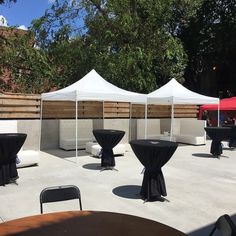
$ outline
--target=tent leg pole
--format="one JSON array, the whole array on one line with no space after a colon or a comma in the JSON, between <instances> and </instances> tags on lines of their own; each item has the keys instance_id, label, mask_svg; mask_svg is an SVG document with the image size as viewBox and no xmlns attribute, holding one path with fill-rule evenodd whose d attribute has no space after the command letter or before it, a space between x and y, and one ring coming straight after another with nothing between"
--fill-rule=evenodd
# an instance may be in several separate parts
<instances>
[{"instance_id":1,"label":"tent leg pole","mask_svg":"<svg viewBox=\"0 0 236 236\"><path fill-rule=\"evenodd\" d=\"M173 131L173 127L174 113L174 105L172 101L171 110L171 124L170 137L170 141L172 141Z\"/></svg>"},{"instance_id":2,"label":"tent leg pole","mask_svg":"<svg viewBox=\"0 0 236 236\"><path fill-rule=\"evenodd\" d=\"M219 128L220 124L220 102L218 102L218 106L217 119L217 125Z\"/></svg>"},{"instance_id":3,"label":"tent leg pole","mask_svg":"<svg viewBox=\"0 0 236 236\"><path fill-rule=\"evenodd\" d=\"M77 141L78 137L77 138L78 134L78 126L77 122L78 118L78 106L77 95L77 91L76 93L76 114L75 118L76 122L76 136L75 134L76 140L76 146L75 144L76 148L76 162L77 164L78 154L78 139Z\"/></svg>"},{"instance_id":4,"label":"tent leg pole","mask_svg":"<svg viewBox=\"0 0 236 236\"><path fill-rule=\"evenodd\" d=\"M102 114L103 123L103 127L102 127L104 130L104 101L102 101L102 112L103 116Z\"/></svg>"},{"instance_id":5,"label":"tent leg pole","mask_svg":"<svg viewBox=\"0 0 236 236\"><path fill-rule=\"evenodd\" d=\"M146 101L145 108L145 131L144 129L145 135L145 139L147 139L147 103Z\"/></svg>"},{"instance_id":6,"label":"tent leg pole","mask_svg":"<svg viewBox=\"0 0 236 236\"><path fill-rule=\"evenodd\" d=\"M131 137L132 127L132 121L131 123L132 119L131 121L132 115L132 103L130 103L130 107L129 112L130 113L129 118L129 141L131 141L132 135Z\"/></svg>"},{"instance_id":7,"label":"tent leg pole","mask_svg":"<svg viewBox=\"0 0 236 236\"><path fill-rule=\"evenodd\" d=\"M40 151L41 150L41 146L42 132L42 121L43 107L43 101L41 98L40 109L40 130L39 141L39 145L38 150Z\"/></svg>"}]
</instances>

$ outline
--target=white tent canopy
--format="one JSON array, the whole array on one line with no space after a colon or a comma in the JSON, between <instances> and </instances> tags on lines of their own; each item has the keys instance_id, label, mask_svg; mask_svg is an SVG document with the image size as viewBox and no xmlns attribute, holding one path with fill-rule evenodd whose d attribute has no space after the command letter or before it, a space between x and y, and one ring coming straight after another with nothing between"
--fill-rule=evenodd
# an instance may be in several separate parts
<instances>
[{"instance_id":1,"label":"white tent canopy","mask_svg":"<svg viewBox=\"0 0 236 236\"><path fill-rule=\"evenodd\" d=\"M197 105L204 104L219 104L219 98L211 97L202 95L187 89L179 83L173 78L170 81L160 88L152 92L147 95L147 104L157 104L170 105L172 106L171 115L171 136L172 138L173 130L174 108L175 103L176 104L199 104ZM146 107L145 116L145 137L147 136L146 132L147 128L147 109ZM218 115L219 117L219 112Z\"/></svg>"},{"instance_id":2,"label":"white tent canopy","mask_svg":"<svg viewBox=\"0 0 236 236\"><path fill-rule=\"evenodd\" d=\"M136 103L146 103L146 95L138 93L128 91L120 88L108 82L104 79L93 69L81 79L73 84L65 88L52 92L42 94L42 100L71 101L100 101L116 101Z\"/></svg>"},{"instance_id":3,"label":"white tent canopy","mask_svg":"<svg viewBox=\"0 0 236 236\"><path fill-rule=\"evenodd\" d=\"M219 99L214 97L205 96L189 90L183 86L174 79L171 79L169 82L160 88L152 92L147 95L147 103L150 104L152 103L157 104L208 104L214 104L219 103Z\"/></svg>"}]
</instances>

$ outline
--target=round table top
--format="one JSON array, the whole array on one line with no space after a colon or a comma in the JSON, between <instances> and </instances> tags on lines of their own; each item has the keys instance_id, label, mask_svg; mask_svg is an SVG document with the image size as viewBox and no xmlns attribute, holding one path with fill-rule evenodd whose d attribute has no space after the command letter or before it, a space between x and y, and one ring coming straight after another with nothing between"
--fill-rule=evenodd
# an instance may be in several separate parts
<instances>
[{"instance_id":1,"label":"round table top","mask_svg":"<svg viewBox=\"0 0 236 236\"><path fill-rule=\"evenodd\" d=\"M152 172L156 172L158 170L167 163L172 156L176 150L178 146L178 143L169 141L158 140L154 139L137 139L139 140L134 140L130 141L130 144L133 151L136 156L139 160L144 166L145 167L145 171L149 171L152 170Z\"/></svg>"},{"instance_id":2,"label":"round table top","mask_svg":"<svg viewBox=\"0 0 236 236\"><path fill-rule=\"evenodd\" d=\"M12 138L16 138L14 137L25 139L27 135L28 134L22 133L0 133L0 137L1 139Z\"/></svg>"},{"instance_id":3,"label":"round table top","mask_svg":"<svg viewBox=\"0 0 236 236\"><path fill-rule=\"evenodd\" d=\"M96 129L92 131L99 145L104 149L111 149L117 145L123 137L125 135L125 131L120 130L108 129Z\"/></svg>"},{"instance_id":4,"label":"round table top","mask_svg":"<svg viewBox=\"0 0 236 236\"><path fill-rule=\"evenodd\" d=\"M175 142L168 141L153 139L136 139L138 140L134 140L130 141L130 145L132 145L136 146L136 145L144 147L168 147L173 146L171 147L176 147L179 145Z\"/></svg>"},{"instance_id":5,"label":"round table top","mask_svg":"<svg viewBox=\"0 0 236 236\"><path fill-rule=\"evenodd\" d=\"M221 140L219 141L226 139L228 139L231 131L231 128L229 127L206 127L204 128L208 136L213 140Z\"/></svg>"},{"instance_id":6,"label":"round table top","mask_svg":"<svg viewBox=\"0 0 236 236\"><path fill-rule=\"evenodd\" d=\"M14 159L16 158L16 154L18 153L25 141L27 136L27 134L21 133L1 133L0 136L0 163L8 162L9 160Z\"/></svg>"},{"instance_id":7,"label":"round table top","mask_svg":"<svg viewBox=\"0 0 236 236\"><path fill-rule=\"evenodd\" d=\"M109 135L120 134L124 134L125 132L126 131L111 129L97 129L93 130L93 133L102 134Z\"/></svg>"},{"instance_id":8,"label":"round table top","mask_svg":"<svg viewBox=\"0 0 236 236\"><path fill-rule=\"evenodd\" d=\"M70 211L66 212L61 212L38 215L17 219L0 224L0 236L14 235L35 236L39 235L50 236L70 235L71 236L75 235L86 236L100 235L127 236L139 236L143 235L155 236L159 235L164 236L184 236L185 234L173 228L155 221L135 216L117 213L89 211Z\"/></svg>"},{"instance_id":9,"label":"round table top","mask_svg":"<svg viewBox=\"0 0 236 236\"><path fill-rule=\"evenodd\" d=\"M216 131L221 130L226 130L230 129L230 127L224 126L218 126L220 127L216 126L210 126L203 128L206 130L218 130Z\"/></svg>"}]
</instances>

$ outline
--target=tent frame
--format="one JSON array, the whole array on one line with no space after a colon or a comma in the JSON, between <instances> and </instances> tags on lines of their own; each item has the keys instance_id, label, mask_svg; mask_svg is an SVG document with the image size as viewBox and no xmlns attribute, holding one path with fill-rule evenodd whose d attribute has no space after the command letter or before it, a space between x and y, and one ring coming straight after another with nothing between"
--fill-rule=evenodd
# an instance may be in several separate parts
<instances>
[{"instance_id":1,"label":"tent frame","mask_svg":"<svg viewBox=\"0 0 236 236\"><path fill-rule=\"evenodd\" d=\"M125 90L118 87L108 82L104 79L93 69L81 79L73 84L67 87L54 92L44 93L41 96L41 102L46 101L76 101L75 110L76 110L75 119L76 123L75 127L76 136L75 134L76 144L76 160L78 156L78 142L77 144L78 136L78 123L77 125L78 117L78 101L99 101L103 102L103 129L104 127L104 101L125 102L142 103L146 102L146 95ZM42 123L42 115L41 113L40 122L40 127ZM41 130L40 135L41 137Z\"/></svg>"},{"instance_id":2,"label":"tent frame","mask_svg":"<svg viewBox=\"0 0 236 236\"><path fill-rule=\"evenodd\" d=\"M218 127L219 125L219 98L205 96L192 91L186 88L175 80L176 79L171 79L170 81L158 89L148 94L145 109L145 138L147 138L147 105L150 104L171 105L171 120L170 137L170 141L172 140L173 132L174 110L175 104L194 104L198 105L203 104L218 104Z\"/></svg>"}]
</instances>

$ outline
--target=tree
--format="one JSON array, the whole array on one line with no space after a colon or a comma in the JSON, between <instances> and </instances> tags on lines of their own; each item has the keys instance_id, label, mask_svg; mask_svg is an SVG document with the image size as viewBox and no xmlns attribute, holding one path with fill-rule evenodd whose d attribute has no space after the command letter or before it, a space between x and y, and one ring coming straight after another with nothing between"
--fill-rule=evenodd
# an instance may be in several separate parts
<instances>
[{"instance_id":1,"label":"tree","mask_svg":"<svg viewBox=\"0 0 236 236\"><path fill-rule=\"evenodd\" d=\"M185 77L189 84L192 84L193 87L201 89L201 81L208 79L212 89L208 91L210 95L218 95L219 90L226 90L236 85L235 81L236 67L235 56L236 58L236 0L205 0L197 12L196 17L192 18L189 25L184 28L180 35L189 58L189 62L187 68Z\"/></svg>"},{"instance_id":2,"label":"tree","mask_svg":"<svg viewBox=\"0 0 236 236\"><path fill-rule=\"evenodd\" d=\"M106 78L115 84L126 89L142 92L149 92L166 82L173 77L179 80L183 81L183 75L187 60L186 54L183 48L182 43L177 36L177 33L183 25L187 25L189 17L193 15L201 1L197 0L193 1L181 0L177 1L171 0L162 0L158 1L148 0L111 0L105 1L99 0L67 1L56 0L51 9L46 12L44 16L34 22L32 27L39 41L39 46L48 51L52 57L59 58L61 53L76 63L72 73L64 73L69 83L73 82L77 74L77 79L82 77L85 73L94 68ZM78 46L76 51L68 51L67 56L64 54L68 45ZM62 61L59 64L64 67L63 62L67 64L66 60ZM80 61L73 60L74 57L80 59ZM71 71L72 67L66 67Z\"/></svg>"},{"instance_id":3,"label":"tree","mask_svg":"<svg viewBox=\"0 0 236 236\"><path fill-rule=\"evenodd\" d=\"M24 32L12 29L14 33L12 33L11 37L6 38L2 36L0 39L0 48L1 52L0 61L1 69L3 72L7 70L9 72L10 78L7 83L1 83L1 90L10 91L12 92L39 93L43 92L45 88L49 89L55 85L54 80L56 75L54 66L47 54L47 53L39 48L34 47L34 37L31 32L24 31Z\"/></svg>"},{"instance_id":4,"label":"tree","mask_svg":"<svg viewBox=\"0 0 236 236\"><path fill-rule=\"evenodd\" d=\"M22 86L25 90L29 89L40 92L44 86L44 91L50 90L48 85L59 88L77 80L94 68L105 78L115 84L126 89L146 93L155 89L174 77L182 82L185 67L187 62L187 56L178 35L182 28L188 24L189 17L193 16L201 1L197 0L190 1L186 0L161 0L157 1L151 0L85 0L81 1L73 0L56 0L50 9L46 11L44 16L34 21L31 29L37 40L37 48L27 45L23 36L6 43L0 59L3 65L13 71L14 81ZM23 68L19 74L19 67Z\"/></svg>"},{"instance_id":5,"label":"tree","mask_svg":"<svg viewBox=\"0 0 236 236\"><path fill-rule=\"evenodd\" d=\"M85 20L88 30L87 34L89 37L90 42L93 46L96 59L96 65L105 77L110 79L114 83L124 88L141 92L149 92L155 89L158 82L164 83L173 76L178 79L182 79L183 71L186 61L186 56L184 52L180 41L170 33L166 26L168 25L171 12L170 9L172 5L167 1L161 3L156 1L127 1L110 1L97 3L96 1L90 1L85 3L86 8L88 13Z\"/></svg>"},{"instance_id":6,"label":"tree","mask_svg":"<svg viewBox=\"0 0 236 236\"><path fill-rule=\"evenodd\" d=\"M0 0L0 4L11 3L16 3L18 1L16 0Z\"/></svg>"}]
</instances>

